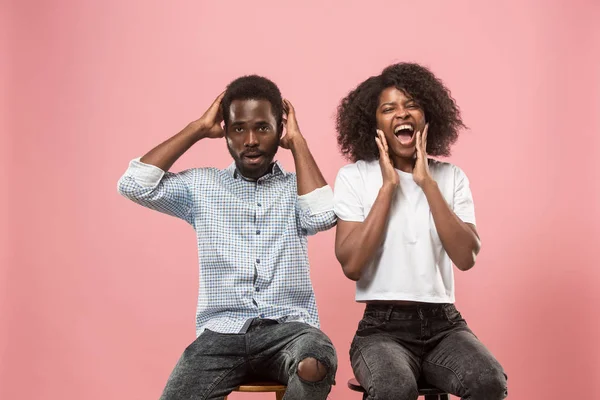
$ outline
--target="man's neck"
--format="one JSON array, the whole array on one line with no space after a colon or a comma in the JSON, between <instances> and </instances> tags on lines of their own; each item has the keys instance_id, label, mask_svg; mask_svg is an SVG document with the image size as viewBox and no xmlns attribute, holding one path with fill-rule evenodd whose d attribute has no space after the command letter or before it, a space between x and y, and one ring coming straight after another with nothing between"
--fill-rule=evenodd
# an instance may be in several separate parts
<instances>
[{"instance_id":1,"label":"man's neck","mask_svg":"<svg viewBox=\"0 0 600 400\"><path fill-rule=\"evenodd\" d=\"M267 175L272 173L274 168L275 162L272 162L266 170L261 176L257 178L253 178L245 176L236 166L235 173L236 174L243 179L247 181L254 182L255 182L259 179Z\"/></svg>"}]
</instances>

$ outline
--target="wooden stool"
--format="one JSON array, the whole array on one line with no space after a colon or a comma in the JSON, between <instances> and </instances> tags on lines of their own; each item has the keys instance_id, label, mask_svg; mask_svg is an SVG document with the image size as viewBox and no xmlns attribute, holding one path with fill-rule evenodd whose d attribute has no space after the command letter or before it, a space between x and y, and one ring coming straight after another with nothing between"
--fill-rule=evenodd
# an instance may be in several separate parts
<instances>
[{"instance_id":1,"label":"wooden stool","mask_svg":"<svg viewBox=\"0 0 600 400\"><path fill-rule=\"evenodd\" d=\"M419 383L418 392L419 390L419 396L425 396L425 400L449 400L449 395L440 390L429 385ZM353 378L348 381L348 387L354 391L363 393L363 398L366 398L366 391L360 384L357 380Z\"/></svg>"},{"instance_id":2,"label":"wooden stool","mask_svg":"<svg viewBox=\"0 0 600 400\"><path fill-rule=\"evenodd\" d=\"M247 384L241 385L234 389L234 391L241 392L275 392L276 396L276 400L282 400L287 386L281 384L277 382L253 382ZM225 400L227 400L227 396L225 396Z\"/></svg>"}]
</instances>

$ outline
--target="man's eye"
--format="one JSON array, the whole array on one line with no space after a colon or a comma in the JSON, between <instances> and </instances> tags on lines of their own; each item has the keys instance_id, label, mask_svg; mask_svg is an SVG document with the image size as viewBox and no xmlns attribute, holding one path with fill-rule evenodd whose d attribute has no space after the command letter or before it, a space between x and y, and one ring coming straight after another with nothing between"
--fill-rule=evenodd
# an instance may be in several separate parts
<instances>
[{"instance_id":1,"label":"man's eye","mask_svg":"<svg viewBox=\"0 0 600 400\"><path fill-rule=\"evenodd\" d=\"M264 132L270 131L269 130L269 126L261 126L260 128L259 126L259 131Z\"/></svg>"},{"instance_id":2,"label":"man's eye","mask_svg":"<svg viewBox=\"0 0 600 400\"><path fill-rule=\"evenodd\" d=\"M243 132L244 128L240 127L236 127L235 129L234 127L234 132L239 133Z\"/></svg>"}]
</instances>

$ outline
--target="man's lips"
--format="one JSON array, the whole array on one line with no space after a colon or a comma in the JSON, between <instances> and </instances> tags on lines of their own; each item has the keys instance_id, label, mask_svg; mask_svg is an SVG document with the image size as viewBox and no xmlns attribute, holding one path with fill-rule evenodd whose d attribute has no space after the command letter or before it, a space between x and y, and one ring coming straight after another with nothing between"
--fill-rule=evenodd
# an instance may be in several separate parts
<instances>
[{"instance_id":1,"label":"man's lips","mask_svg":"<svg viewBox=\"0 0 600 400\"><path fill-rule=\"evenodd\" d=\"M263 153L243 153L242 156L247 162L252 163L256 163L260 162L264 155Z\"/></svg>"}]
</instances>

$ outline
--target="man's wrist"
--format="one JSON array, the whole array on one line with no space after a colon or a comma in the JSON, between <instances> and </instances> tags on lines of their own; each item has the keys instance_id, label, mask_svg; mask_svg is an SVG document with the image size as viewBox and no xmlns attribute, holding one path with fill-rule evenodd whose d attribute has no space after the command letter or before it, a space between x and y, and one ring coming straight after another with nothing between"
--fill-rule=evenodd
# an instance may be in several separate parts
<instances>
[{"instance_id":1,"label":"man's wrist","mask_svg":"<svg viewBox=\"0 0 600 400\"><path fill-rule=\"evenodd\" d=\"M186 133L192 137L195 141L198 141L205 138L207 134L208 130L201 121L197 120L192 122L187 126Z\"/></svg>"},{"instance_id":2,"label":"man's wrist","mask_svg":"<svg viewBox=\"0 0 600 400\"><path fill-rule=\"evenodd\" d=\"M306 150L308 147L307 143L304 137L300 134L296 134L290 141L290 149L292 152L303 151L301 150Z\"/></svg>"}]
</instances>

